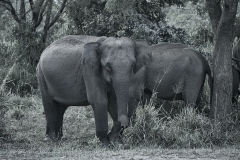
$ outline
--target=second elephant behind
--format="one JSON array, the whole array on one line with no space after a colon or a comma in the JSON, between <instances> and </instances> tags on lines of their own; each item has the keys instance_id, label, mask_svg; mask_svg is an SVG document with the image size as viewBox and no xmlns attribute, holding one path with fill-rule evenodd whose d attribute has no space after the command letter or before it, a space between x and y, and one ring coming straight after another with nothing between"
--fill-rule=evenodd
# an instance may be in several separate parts
<instances>
[{"instance_id":1,"label":"second elephant behind","mask_svg":"<svg viewBox=\"0 0 240 160\"><path fill-rule=\"evenodd\" d=\"M152 93L156 92L158 98L166 100L183 100L186 104L194 106L198 106L202 95L206 74L208 74L209 78L209 84L212 85L211 71L208 63L204 57L197 51L185 45L181 44L161 43L163 44L154 45L150 47L152 52L152 61L136 73L132 79L130 91L129 108L129 118L133 115L135 108L140 100L140 97L142 97L142 93L144 93L144 98L149 99ZM199 108L200 111L203 108Z\"/></svg>"}]
</instances>

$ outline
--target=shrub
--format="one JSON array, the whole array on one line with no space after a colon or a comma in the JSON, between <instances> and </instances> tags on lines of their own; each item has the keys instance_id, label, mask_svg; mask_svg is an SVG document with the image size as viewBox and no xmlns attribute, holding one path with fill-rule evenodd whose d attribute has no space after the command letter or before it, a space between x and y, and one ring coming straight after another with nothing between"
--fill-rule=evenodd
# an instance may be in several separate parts
<instances>
[{"instance_id":1,"label":"shrub","mask_svg":"<svg viewBox=\"0 0 240 160\"><path fill-rule=\"evenodd\" d=\"M16 64L11 73L7 73L9 74L5 86L6 91L11 91L11 93L18 94L21 96L24 96L28 94L32 94L37 88L37 80L35 72L29 64L23 64L17 63L19 64Z\"/></svg>"},{"instance_id":2,"label":"shrub","mask_svg":"<svg viewBox=\"0 0 240 160\"><path fill-rule=\"evenodd\" d=\"M8 135L6 129L5 120L4 122L6 114L8 112L9 108L7 107L10 95L9 97L9 94L5 93L1 91L0 92L0 143L1 145L2 141L6 140L7 137L8 139Z\"/></svg>"},{"instance_id":3,"label":"shrub","mask_svg":"<svg viewBox=\"0 0 240 160\"><path fill-rule=\"evenodd\" d=\"M173 148L196 148L205 147L220 146L227 145L236 144L240 142L239 134L239 124L233 121L222 123L217 122L213 121L201 114L197 113L196 109L187 106L183 108L180 112L173 115L162 107L155 109L155 106L157 102L156 97L153 97L148 105L138 106L136 113L136 118L134 123L132 123L130 127L126 129L124 134L124 138L125 143L132 147L141 146L159 146Z\"/></svg>"},{"instance_id":4,"label":"shrub","mask_svg":"<svg viewBox=\"0 0 240 160\"><path fill-rule=\"evenodd\" d=\"M161 127L161 121L158 117L158 109L155 110L156 98L152 98L150 101L149 105L139 106L138 107L136 111L136 119L131 122L131 126L126 129L124 135L125 135L124 140L131 146L137 146L140 144L148 145L155 144L160 140L161 140L161 136L159 133Z\"/></svg>"},{"instance_id":5,"label":"shrub","mask_svg":"<svg viewBox=\"0 0 240 160\"><path fill-rule=\"evenodd\" d=\"M20 94L18 95L23 96L34 93L36 91L37 87L37 80L35 74L31 73L25 68L20 65L16 65L12 70L12 71L10 74L7 70L9 69L7 68L2 70L2 74L1 74L4 79L1 79L4 84L1 84L2 89L6 92L10 92L16 94Z\"/></svg>"}]
</instances>

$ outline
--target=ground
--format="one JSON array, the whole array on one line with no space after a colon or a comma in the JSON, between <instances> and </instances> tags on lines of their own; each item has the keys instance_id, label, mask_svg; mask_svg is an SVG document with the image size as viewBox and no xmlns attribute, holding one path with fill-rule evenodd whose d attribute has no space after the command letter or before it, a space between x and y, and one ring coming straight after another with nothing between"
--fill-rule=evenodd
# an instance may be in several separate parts
<instances>
[{"instance_id":1,"label":"ground","mask_svg":"<svg viewBox=\"0 0 240 160\"><path fill-rule=\"evenodd\" d=\"M129 160L141 160L150 159L154 160L165 159L201 159L199 160L208 159L240 159L240 145L228 145L219 147L215 146L207 148L201 148L191 149L178 147L180 148L168 148L160 146L146 146L142 145L138 146L128 146L128 147L118 144L114 147L110 148L106 148L100 145L95 135L95 129L93 113L91 107L92 106L82 107L70 107L66 112L64 118L64 123L63 128L64 136L61 142L58 144L47 143L43 141L45 134L45 115L43 114L43 110L40 98L37 96L33 96L29 98L25 99L17 97L12 97L11 102L7 105L8 109L4 116L4 122L6 130L4 136L0 137L0 160L9 159L41 159L52 160L67 159L76 160L74 159L88 160L92 159L99 160L103 159L116 160L124 159ZM109 120L109 126L111 126L111 120Z\"/></svg>"},{"instance_id":2,"label":"ground","mask_svg":"<svg viewBox=\"0 0 240 160\"><path fill-rule=\"evenodd\" d=\"M48 151L37 152L33 151L15 150L3 150L0 152L0 156L2 160L7 159L36 159L57 160L64 159L79 160L77 159L86 160L103 160L101 159L108 160L122 160L120 159L129 160L150 160L173 159L177 159L181 160L192 159L204 160L213 159L218 159L224 160L229 159L233 160L234 159L240 159L240 154L239 149L232 148L212 149L178 149L180 150L172 149L168 149L156 148L158 149L139 148L126 150L118 149L100 149L100 148L92 150L73 150L75 151L67 150L63 150L60 148L55 148L52 152Z\"/></svg>"}]
</instances>

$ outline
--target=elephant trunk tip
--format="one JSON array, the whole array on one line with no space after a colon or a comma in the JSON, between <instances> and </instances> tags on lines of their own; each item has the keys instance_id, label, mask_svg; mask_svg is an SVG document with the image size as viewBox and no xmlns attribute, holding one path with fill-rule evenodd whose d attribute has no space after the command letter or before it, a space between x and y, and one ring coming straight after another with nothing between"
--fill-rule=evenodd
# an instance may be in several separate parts
<instances>
[{"instance_id":1,"label":"elephant trunk tip","mask_svg":"<svg viewBox=\"0 0 240 160\"><path fill-rule=\"evenodd\" d=\"M121 127L125 128L128 127L128 120L127 116L123 115L119 116L118 120L121 124Z\"/></svg>"}]
</instances>

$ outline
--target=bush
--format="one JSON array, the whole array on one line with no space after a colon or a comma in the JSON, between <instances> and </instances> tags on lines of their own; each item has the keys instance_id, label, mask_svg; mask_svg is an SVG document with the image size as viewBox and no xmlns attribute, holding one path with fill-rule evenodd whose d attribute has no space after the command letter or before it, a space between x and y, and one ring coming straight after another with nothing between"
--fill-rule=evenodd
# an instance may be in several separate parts
<instances>
[{"instance_id":1,"label":"bush","mask_svg":"<svg viewBox=\"0 0 240 160\"><path fill-rule=\"evenodd\" d=\"M32 94L37 88L37 80L35 70L33 72L32 66L28 64L20 64L18 63L13 69L11 73L9 73L7 82L5 86L5 88L7 91L11 91L11 93L18 94L20 94L20 96L24 96L28 94Z\"/></svg>"},{"instance_id":2,"label":"bush","mask_svg":"<svg viewBox=\"0 0 240 160\"><path fill-rule=\"evenodd\" d=\"M7 107L9 100L10 97L9 94L3 93L5 92L0 91L0 146L2 142L3 141L7 139L9 135L7 134L5 122L5 120L4 122L6 114L9 110L9 108Z\"/></svg>"},{"instance_id":3,"label":"bush","mask_svg":"<svg viewBox=\"0 0 240 160\"><path fill-rule=\"evenodd\" d=\"M124 140L131 146L137 146L142 144L147 145L151 145L158 144L158 142L162 140L161 134L158 133L162 130L161 120L158 117L159 108L155 110L154 104L155 106L156 102L156 98L152 98L150 101L149 105L139 106L138 107L136 111L136 119L131 121L131 126L126 129L124 135L125 135Z\"/></svg>"},{"instance_id":4,"label":"bush","mask_svg":"<svg viewBox=\"0 0 240 160\"><path fill-rule=\"evenodd\" d=\"M4 49L5 53L0 55L1 60L2 60L0 64L0 80L2 83L0 84L1 86L1 90L5 92L10 92L16 94L20 94L20 96L24 96L28 94L32 94L37 88L37 80L35 71L35 67L33 67L30 63L26 62L26 57L20 56L17 55L16 48L14 47L8 47Z\"/></svg>"},{"instance_id":5,"label":"bush","mask_svg":"<svg viewBox=\"0 0 240 160\"><path fill-rule=\"evenodd\" d=\"M2 69L1 76L1 81L5 83L0 85L4 88L5 93L6 92L10 92L16 94L20 94L18 95L23 96L34 93L34 92L37 88L37 82L36 75L30 71L26 67L21 64L16 64L12 69L10 68L9 70L9 68ZM10 73L9 71L11 69Z\"/></svg>"},{"instance_id":6,"label":"bush","mask_svg":"<svg viewBox=\"0 0 240 160\"><path fill-rule=\"evenodd\" d=\"M219 123L211 120L201 114L197 113L196 109L188 107L184 107L181 111L174 116L170 113L166 111L163 107L156 109L155 108L157 101L154 96L149 105L139 106L136 111L136 118L134 123L132 123L130 127L125 130L124 137L124 141L130 146L135 147L140 145L147 146L159 146L173 148L196 148L218 146L229 145L236 144L240 142L239 134L239 125L232 121L223 123Z\"/></svg>"}]
</instances>

